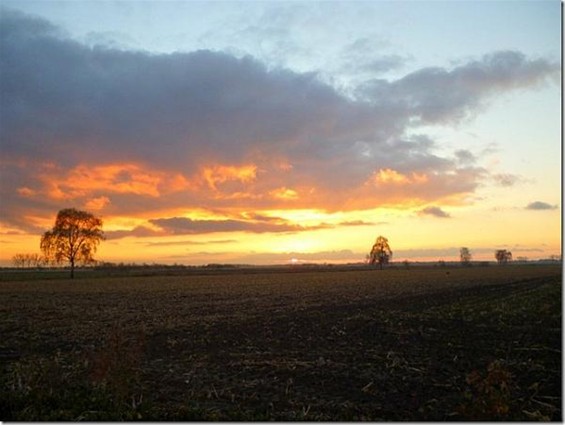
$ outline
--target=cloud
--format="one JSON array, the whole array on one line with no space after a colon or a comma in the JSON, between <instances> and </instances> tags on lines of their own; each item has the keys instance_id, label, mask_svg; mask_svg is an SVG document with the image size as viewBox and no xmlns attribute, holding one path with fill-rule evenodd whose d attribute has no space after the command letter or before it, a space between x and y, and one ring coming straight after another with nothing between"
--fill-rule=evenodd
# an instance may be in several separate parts
<instances>
[{"instance_id":1,"label":"cloud","mask_svg":"<svg viewBox=\"0 0 565 425\"><path fill-rule=\"evenodd\" d=\"M113 230L105 231L104 233L107 240L119 239L127 237L148 237L165 236L168 234L162 231L158 231L153 228L146 226L140 225L142 226L137 226L132 229L117 230Z\"/></svg>"},{"instance_id":2,"label":"cloud","mask_svg":"<svg viewBox=\"0 0 565 425\"><path fill-rule=\"evenodd\" d=\"M187 240L179 241L152 242L143 242L143 245L149 247L177 246L182 246L205 245L209 245L226 244L237 243L238 241L234 239L226 239L222 240L198 241Z\"/></svg>"},{"instance_id":3,"label":"cloud","mask_svg":"<svg viewBox=\"0 0 565 425\"><path fill-rule=\"evenodd\" d=\"M307 253L303 252L266 253L252 253L238 256L237 262L242 263L250 263L271 264L282 263L289 264L293 258L299 262L311 262L315 263L332 262L364 262L366 253L360 253L347 249L342 250L324 251Z\"/></svg>"},{"instance_id":4,"label":"cloud","mask_svg":"<svg viewBox=\"0 0 565 425\"><path fill-rule=\"evenodd\" d=\"M467 165L474 164L477 160L476 156L471 152L468 150L462 149L457 151L456 150L455 155L460 164L465 165Z\"/></svg>"},{"instance_id":5,"label":"cloud","mask_svg":"<svg viewBox=\"0 0 565 425\"><path fill-rule=\"evenodd\" d=\"M377 223L362 221L364 220L353 220L351 221L347 221L341 222L340 221L339 226L369 226L386 224L388 223L382 222Z\"/></svg>"},{"instance_id":6,"label":"cloud","mask_svg":"<svg viewBox=\"0 0 565 425\"><path fill-rule=\"evenodd\" d=\"M399 69L403 67L407 61L407 58L397 55L384 55L367 62L362 68L363 69L372 73L383 73L388 71L395 70Z\"/></svg>"},{"instance_id":7,"label":"cloud","mask_svg":"<svg viewBox=\"0 0 565 425\"><path fill-rule=\"evenodd\" d=\"M501 173L499 174L493 174L491 177L494 182L498 185L504 187L509 187L513 186L517 183L523 181L523 180L520 176L506 173Z\"/></svg>"},{"instance_id":8,"label":"cloud","mask_svg":"<svg viewBox=\"0 0 565 425\"><path fill-rule=\"evenodd\" d=\"M101 196L99 197L90 199L85 203L84 208L88 210L100 210L107 206L111 201L110 200L107 196Z\"/></svg>"},{"instance_id":9,"label":"cloud","mask_svg":"<svg viewBox=\"0 0 565 425\"><path fill-rule=\"evenodd\" d=\"M548 203L540 201L536 201L528 204L525 208L525 209L530 210L553 210L558 208L558 206L556 205L552 205Z\"/></svg>"},{"instance_id":10,"label":"cloud","mask_svg":"<svg viewBox=\"0 0 565 425\"><path fill-rule=\"evenodd\" d=\"M426 215L433 216L440 218L448 218L452 217L446 212L439 207L435 207L431 206L423 209L418 212L419 215L424 216Z\"/></svg>"},{"instance_id":11,"label":"cloud","mask_svg":"<svg viewBox=\"0 0 565 425\"><path fill-rule=\"evenodd\" d=\"M174 234L198 234L220 232L236 232L241 231L255 233L280 232L296 232L300 231L321 229L330 227L332 226L324 224L309 226L304 226L292 224L284 221L275 223L268 221L260 221L256 222L230 219L226 220L193 220L188 218L178 217L173 218L153 219L149 220L150 223L164 229L167 233Z\"/></svg>"},{"instance_id":12,"label":"cloud","mask_svg":"<svg viewBox=\"0 0 565 425\"><path fill-rule=\"evenodd\" d=\"M157 54L113 48L111 44L84 44L69 38L63 30L46 21L3 8L0 25L2 44L2 75L0 79L1 160L0 213L4 226L37 233L42 227L29 217L49 217L65 205L89 206L110 215L137 215L147 217L163 217L163 211L199 208L229 212L259 212L264 209L315 208L328 211L353 210L406 203L449 203L471 194L490 174L466 153L437 155L432 138L413 132L419 124L450 125L478 112L486 101L512 89L533 87L559 74L559 64L540 59L532 60L518 52L496 52L452 69L425 68L393 81L373 79L360 86L353 94L345 94L313 73L301 73L287 69L270 67L252 57L204 50L185 53ZM251 231L299 231L290 223L260 223L247 219L194 221L153 218L166 232L206 232L218 229ZM156 231L149 226L126 231L123 235L151 235ZM401 58L382 57L391 66Z\"/></svg>"},{"instance_id":13,"label":"cloud","mask_svg":"<svg viewBox=\"0 0 565 425\"><path fill-rule=\"evenodd\" d=\"M450 257L458 258L460 253L460 248L456 247L447 247L443 248L428 248L402 249L394 251L394 255L397 261L402 258L427 258L433 261L433 259L440 259ZM471 248L472 255L478 251L475 249Z\"/></svg>"},{"instance_id":14,"label":"cloud","mask_svg":"<svg viewBox=\"0 0 565 425\"><path fill-rule=\"evenodd\" d=\"M358 96L384 108L395 107L411 118L417 120L422 124L437 124L456 123L477 113L487 101L505 91L539 84L549 79L558 79L558 64L541 59L531 60L519 51L500 51L485 55L479 60L472 61L449 70L437 67L426 68L413 72L398 80L391 82L380 79L370 80L358 89Z\"/></svg>"},{"instance_id":15,"label":"cloud","mask_svg":"<svg viewBox=\"0 0 565 425\"><path fill-rule=\"evenodd\" d=\"M350 74L359 75L367 77L374 77L375 75L397 70L402 69L410 58L395 54L381 54L378 49L386 46L382 39L375 38L373 39L364 37L357 39L343 47L339 62L343 63L342 68Z\"/></svg>"}]
</instances>

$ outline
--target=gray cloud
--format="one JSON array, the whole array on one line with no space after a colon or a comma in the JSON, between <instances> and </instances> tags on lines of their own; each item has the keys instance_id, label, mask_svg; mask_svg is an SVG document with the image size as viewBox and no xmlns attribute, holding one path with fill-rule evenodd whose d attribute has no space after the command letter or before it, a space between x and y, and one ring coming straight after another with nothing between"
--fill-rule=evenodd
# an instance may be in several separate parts
<instances>
[{"instance_id":1,"label":"gray cloud","mask_svg":"<svg viewBox=\"0 0 565 425\"><path fill-rule=\"evenodd\" d=\"M425 135L406 136L416 123L453 123L476 112L487 99L511 89L533 86L559 73L559 65L541 59L531 60L518 52L498 52L452 69L426 68L394 81L374 80L359 87L355 97L350 97L320 79L316 73L301 73L279 68L270 68L250 56L238 58L227 53L207 51L156 55L137 51L118 50L109 46L89 46L67 38L65 32L46 21L3 8L0 29L2 72L0 83L1 150L0 211L5 224L34 233L40 229L25 217L46 217L65 204L86 205L91 199L107 199L103 210L109 214L134 214L158 208L234 208L247 209L300 207L332 210L370 208L412 197L429 203L445 197L473 192L488 173L483 168L462 163L464 157L434 154L434 141ZM252 223L246 230L243 222L228 220L222 223L160 222L172 231L197 232L216 224L219 228L258 231ZM117 192L114 180L90 187L80 179L98 182L105 173L91 171L96 166L117 166L130 163L129 180L122 181ZM256 166L253 176L245 179L231 171L212 184L205 179L205 167L220 165L243 166L247 164ZM393 170L417 185L378 181L375 177L381 169ZM142 227L134 232L142 236L151 231ZM285 226L272 226L271 231L281 231ZM389 67L397 59L389 57Z\"/></svg>"},{"instance_id":2,"label":"gray cloud","mask_svg":"<svg viewBox=\"0 0 565 425\"><path fill-rule=\"evenodd\" d=\"M186 217L175 217L152 219L148 220L149 224L160 228L162 230L155 230L146 226L139 226L131 230L118 230L105 232L107 239L117 239L129 236L143 237L150 236L192 235L222 232L279 233L289 233L332 228L339 226L372 226L385 223L373 223L360 220L341 222L336 225L325 223L305 226L293 224L281 218L246 213L241 219L194 220ZM199 241L149 242L146 246L193 245L203 245L231 243L237 241L233 239L223 239L225 240Z\"/></svg>"},{"instance_id":3,"label":"gray cloud","mask_svg":"<svg viewBox=\"0 0 565 425\"><path fill-rule=\"evenodd\" d=\"M149 220L150 223L163 229L168 234L200 234L220 232L236 232L241 231L255 233L280 232L294 232L319 229L328 227L328 225L306 226L295 225L284 222L280 223L262 222L252 222L240 220L194 220L182 217L153 219Z\"/></svg>"},{"instance_id":4,"label":"gray cloud","mask_svg":"<svg viewBox=\"0 0 565 425\"><path fill-rule=\"evenodd\" d=\"M528 204L525 208L525 209L530 210L553 210L558 208L558 206L556 205L552 205L548 203L540 201L536 201Z\"/></svg>"},{"instance_id":5,"label":"gray cloud","mask_svg":"<svg viewBox=\"0 0 565 425\"><path fill-rule=\"evenodd\" d=\"M477 160L476 156L471 152L469 150L461 149L462 150L457 150L455 153L456 158L458 159L459 163L463 165L467 165L474 164Z\"/></svg>"},{"instance_id":6,"label":"gray cloud","mask_svg":"<svg viewBox=\"0 0 565 425\"><path fill-rule=\"evenodd\" d=\"M359 38L346 45L341 53L339 62L343 63L342 68L350 74L373 78L377 75L391 71L402 69L410 58L395 54L385 54L378 52L386 45L382 39L372 39L365 37Z\"/></svg>"},{"instance_id":7,"label":"gray cloud","mask_svg":"<svg viewBox=\"0 0 565 425\"><path fill-rule=\"evenodd\" d=\"M520 176L506 173L501 173L497 174L494 174L491 176L493 181L498 185L504 187L510 187L523 180Z\"/></svg>"},{"instance_id":8,"label":"gray cloud","mask_svg":"<svg viewBox=\"0 0 565 425\"><path fill-rule=\"evenodd\" d=\"M387 107L397 106L408 116L418 119L423 124L429 124L458 122L473 115L487 100L504 91L539 84L549 78L557 80L559 65L542 59L530 60L522 53L515 51L502 51L484 55L481 59L464 64L449 70L442 68L426 68L413 72L398 80L392 82L376 79L368 82L359 88L358 95L362 98L371 101L376 105Z\"/></svg>"},{"instance_id":9,"label":"gray cloud","mask_svg":"<svg viewBox=\"0 0 565 425\"><path fill-rule=\"evenodd\" d=\"M439 207L435 207L431 206L423 209L418 212L419 215L425 215L434 216L440 218L448 218L452 217L446 212Z\"/></svg>"},{"instance_id":10,"label":"gray cloud","mask_svg":"<svg viewBox=\"0 0 565 425\"><path fill-rule=\"evenodd\" d=\"M387 224L383 222L376 223L363 221L364 220L354 220L352 221L348 221L340 222L339 225L342 226L371 226L379 224Z\"/></svg>"},{"instance_id":11,"label":"gray cloud","mask_svg":"<svg viewBox=\"0 0 565 425\"><path fill-rule=\"evenodd\" d=\"M176 246L212 245L237 243L238 241L234 239L226 239L222 240L197 241L188 240L178 241L156 242L139 242L143 245L149 247Z\"/></svg>"},{"instance_id":12,"label":"gray cloud","mask_svg":"<svg viewBox=\"0 0 565 425\"><path fill-rule=\"evenodd\" d=\"M138 226L130 230L119 230L105 231L105 236L107 240L119 239L126 237L149 237L162 236L167 234L163 232L158 232L145 226Z\"/></svg>"}]
</instances>

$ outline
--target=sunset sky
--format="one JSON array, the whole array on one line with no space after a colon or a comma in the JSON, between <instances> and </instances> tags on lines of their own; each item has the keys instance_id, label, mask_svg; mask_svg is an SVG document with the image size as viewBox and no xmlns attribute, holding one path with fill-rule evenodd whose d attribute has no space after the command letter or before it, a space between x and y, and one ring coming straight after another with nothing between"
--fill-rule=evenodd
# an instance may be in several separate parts
<instances>
[{"instance_id":1,"label":"sunset sky","mask_svg":"<svg viewBox=\"0 0 565 425\"><path fill-rule=\"evenodd\" d=\"M87 210L103 218L106 237L95 256L102 261L194 264L221 263L362 262L378 235L388 237L395 260L457 260L460 246L468 246L475 260L494 260L494 249L507 248L517 257L536 259L561 254L561 14L559 1L218 1L49 1L1 0L0 27L0 265L10 265L13 254L39 252L39 236L53 225L57 210L70 207Z\"/></svg>"}]
</instances>

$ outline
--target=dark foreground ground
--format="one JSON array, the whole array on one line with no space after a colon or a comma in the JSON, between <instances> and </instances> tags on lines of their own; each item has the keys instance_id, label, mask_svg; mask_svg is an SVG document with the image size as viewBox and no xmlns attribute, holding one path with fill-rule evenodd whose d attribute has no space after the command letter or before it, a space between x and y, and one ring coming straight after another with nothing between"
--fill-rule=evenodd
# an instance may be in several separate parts
<instances>
[{"instance_id":1,"label":"dark foreground ground","mask_svg":"<svg viewBox=\"0 0 565 425\"><path fill-rule=\"evenodd\" d=\"M209 276L164 276L0 282L0 416L1 420L373 420L524 420L562 420L561 266L510 266L415 270L350 271L283 273L244 273Z\"/></svg>"}]
</instances>

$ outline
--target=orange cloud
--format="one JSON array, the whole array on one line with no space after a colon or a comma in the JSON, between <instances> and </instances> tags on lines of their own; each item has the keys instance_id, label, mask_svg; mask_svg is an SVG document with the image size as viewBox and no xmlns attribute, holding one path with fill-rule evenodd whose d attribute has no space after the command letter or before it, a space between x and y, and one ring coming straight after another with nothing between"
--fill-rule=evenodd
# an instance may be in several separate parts
<instances>
[{"instance_id":1,"label":"orange cloud","mask_svg":"<svg viewBox=\"0 0 565 425\"><path fill-rule=\"evenodd\" d=\"M84 197L96 192L103 191L107 193L130 194L153 197L158 197L164 192L175 192L189 187L190 183L185 177L179 174L169 175L163 172L147 169L137 164L120 163L91 166L83 164L79 165L62 175L56 175L51 169L40 177L46 187L48 196L53 199L64 200ZM102 203L106 205L110 199L106 197L100 197L96 200L90 200L92 205L100 207ZM30 193L23 188L19 191L22 195Z\"/></svg>"},{"instance_id":2,"label":"orange cloud","mask_svg":"<svg viewBox=\"0 0 565 425\"><path fill-rule=\"evenodd\" d=\"M292 189L289 189L285 187L280 187L280 188L270 191L269 194L274 198L282 200L295 200L299 199L299 197L298 192Z\"/></svg>"},{"instance_id":3,"label":"orange cloud","mask_svg":"<svg viewBox=\"0 0 565 425\"><path fill-rule=\"evenodd\" d=\"M202 175L209 187L215 190L218 189L217 185L230 181L238 181L242 183L247 183L255 180L257 171L257 166L253 164L240 166L224 165L216 165L203 167Z\"/></svg>"},{"instance_id":4,"label":"orange cloud","mask_svg":"<svg viewBox=\"0 0 565 425\"><path fill-rule=\"evenodd\" d=\"M422 184L428 182L428 177L424 174L415 173L415 172L409 174L403 174L393 169L385 168L386 169L381 169L377 172L374 173L371 179L374 183L383 184L403 185L410 184Z\"/></svg>"},{"instance_id":5,"label":"orange cloud","mask_svg":"<svg viewBox=\"0 0 565 425\"><path fill-rule=\"evenodd\" d=\"M21 196L26 197L31 197L35 195L37 193L34 190L27 187L21 187L17 189L17 193Z\"/></svg>"},{"instance_id":6,"label":"orange cloud","mask_svg":"<svg viewBox=\"0 0 565 425\"><path fill-rule=\"evenodd\" d=\"M110 203L110 199L108 197L104 196L100 196L100 197L89 199L85 204L85 208L89 210L100 210L102 209Z\"/></svg>"}]
</instances>

